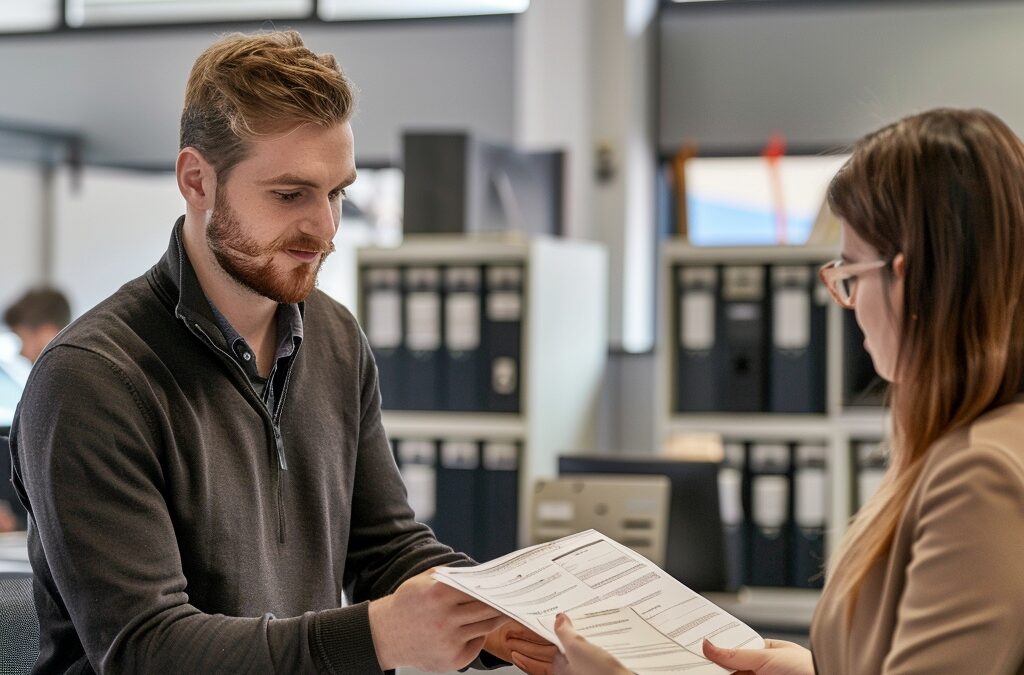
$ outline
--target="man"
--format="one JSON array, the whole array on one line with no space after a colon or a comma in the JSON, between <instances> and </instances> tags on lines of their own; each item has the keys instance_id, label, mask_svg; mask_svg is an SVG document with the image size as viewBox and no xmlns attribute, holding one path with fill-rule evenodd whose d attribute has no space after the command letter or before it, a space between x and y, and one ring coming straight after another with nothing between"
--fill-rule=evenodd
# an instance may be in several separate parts
<instances>
[{"instance_id":1,"label":"man","mask_svg":"<svg viewBox=\"0 0 1024 675\"><path fill-rule=\"evenodd\" d=\"M70 307L68 301L60 291L50 288L36 288L28 291L6 310L3 317L4 322L21 341L21 355L33 363L46 346L70 321Z\"/></svg>"},{"instance_id":2,"label":"man","mask_svg":"<svg viewBox=\"0 0 1024 675\"><path fill-rule=\"evenodd\" d=\"M294 32L223 38L198 57L187 85L176 171L187 214L176 222L166 254L154 267L90 311L44 351L31 375L13 425L14 480L35 522L28 538L41 631L39 672L378 672L404 665L438 671L472 663L482 648L535 670L547 669L555 653L490 608L430 579L430 567L468 561L436 541L429 529L414 520L382 426L376 370L366 339L349 312L313 287L337 229L344 190L355 178L350 88L332 56L311 53Z\"/></svg>"}]
</instances>

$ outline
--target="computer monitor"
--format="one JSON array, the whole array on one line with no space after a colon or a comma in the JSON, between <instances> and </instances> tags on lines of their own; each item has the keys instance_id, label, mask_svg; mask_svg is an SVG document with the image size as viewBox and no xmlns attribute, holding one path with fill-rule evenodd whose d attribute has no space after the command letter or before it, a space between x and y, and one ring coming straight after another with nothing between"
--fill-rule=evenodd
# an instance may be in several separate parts
<instances>
[{"instance_id":1,"label":"computer monitor","mask_svg":"<svg viewBox=\"0 0 1024 675\"><path fill-rule=\"evenodd\" d=\"M727 586L727 576L724 535L719 506L718 478L719 464L714 462L692 462L645 456L563 455L558 458L559 476L582 474L625 474L664 475L670 479L671 491L665 570L679 581L696 591L724 591Z\"/></svg>"}]
</instances>

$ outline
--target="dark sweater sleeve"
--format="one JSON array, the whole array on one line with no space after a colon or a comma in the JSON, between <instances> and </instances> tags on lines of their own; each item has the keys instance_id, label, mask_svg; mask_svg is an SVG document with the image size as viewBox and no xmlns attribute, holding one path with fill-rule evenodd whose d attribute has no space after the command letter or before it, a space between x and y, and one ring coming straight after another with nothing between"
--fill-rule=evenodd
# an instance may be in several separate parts
<instances>
[{"instance_id":1,"label":"dark sweater sleeve","mask_svg":"<svg viewBox=\"0 0 1024 675\"><path fill-rule=\"evenodd\" d=\"M23 396L15 424L18 480L29 499L34 527L46 560L33 560L38 584L55 587L94 670L106 673L209 672L318 672L324 668L323 656L313 652L317 636L337 637L331 663L346 662L345 673L379 672L372 646L365 604L284 618L268 615L247 618L205 614L189 602L174 526L164 499L159 432L144 397L124 373L100 356L72 346L51 347L35 366Z\"/></svg>"},{"instance_id":2,"label":"dark sweater sleeve","mask_svg":"<svg viewBox=\"0 0 1024 675\"><path fill-rule=\"evenodd\" d=\"M416 520L407 499L407 493L393 456L381 419L380 397L376 368L366 338L361 335L360 379L361 383L359 440L349 546L345 583L353 602L377 598L392 592L405 580L434 566L473 563L468 557L438 542L429 528Z\"/></svg>"}]
</instances>

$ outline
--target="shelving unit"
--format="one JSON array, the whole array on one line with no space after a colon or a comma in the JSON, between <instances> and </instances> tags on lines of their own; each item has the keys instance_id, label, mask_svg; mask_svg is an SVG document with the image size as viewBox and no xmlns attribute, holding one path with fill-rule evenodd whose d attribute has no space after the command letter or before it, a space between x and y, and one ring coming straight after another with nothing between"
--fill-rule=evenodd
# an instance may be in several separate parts
<instances>
[{"instance_id":1,"label":"shelving unit","mask_svg":"<svg viewBox=\"0 0 1024 675\"><path fill-rule=\"evenodd\" d=\"M814 280L817 287L812 302L825 305L825 404L822 412L797 414L764 412L678 412L675 399L677 366L677 318L682 309L676 286L680 266L715 267L741 265L786 265L817 266L837 256L838 246L788 246L784 247L698 248L683 242L670 241L663 244L660 266L660 326L656 373L657 437L664 446L679 435L701 432L720 434L724 442L823 442L827 448L828 519L826 545L828 553L834 548L852 514L854 471L851 443L858 440L882 439L888 435L888 416L881 406L848 407L843 405L844 397L844 334L853 315L844 318L845 311L830 300L827 291ZM807 628L819 591L781 587L744 589L737 594L712 594L715 600L740 617L756 624ZM765 293L771 293L766 274Z\"/></svg>"},{"instance_id":2,"label":"shelving unit","mask_svg":"<svg viewBox=\"0 0 1024 675\"><path fill-rule=\"evenodd\" d=\"M470 412L439 410L388 410L385 390L384 426L391 438L457 441L507 441L519 443L523 451L519 467L518 545L526 545L531 491L535 478L557 476L556 456L568 452L594 449L596 404L604 375L607 351L607 256L603 247L595 243L544 238L523 239L494 236L468 238L440 235L408 236L400 247L389 249L363 249L358 253L359 285L357 313L366 328L364 271L373 268L435 267L441 269L463 266L522 266L523 277L520 343L518 412Z\"/></svg>"}]
</instances>

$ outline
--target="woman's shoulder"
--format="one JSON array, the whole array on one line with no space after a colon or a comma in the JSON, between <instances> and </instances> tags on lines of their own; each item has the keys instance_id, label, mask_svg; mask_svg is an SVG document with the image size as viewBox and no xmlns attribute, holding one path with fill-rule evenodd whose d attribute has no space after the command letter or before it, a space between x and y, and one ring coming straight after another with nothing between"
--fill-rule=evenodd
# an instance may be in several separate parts
<instances>
[{"instance_id":1,"label":"woman's shoulder","mask_svg":"<svg viewBox=\"0 0 1024 675\"><path fill-rule=\"evenodd\" d=\"M1001 486L1024 495L1024 402L1015 402L992 410L978 418L967 427L951 434L936 443L929 455L922 475L921 486L925 491L948 488L959 483L970 484L972 488Z\"/></svg>"}]
</instances>

